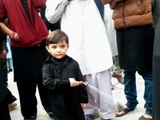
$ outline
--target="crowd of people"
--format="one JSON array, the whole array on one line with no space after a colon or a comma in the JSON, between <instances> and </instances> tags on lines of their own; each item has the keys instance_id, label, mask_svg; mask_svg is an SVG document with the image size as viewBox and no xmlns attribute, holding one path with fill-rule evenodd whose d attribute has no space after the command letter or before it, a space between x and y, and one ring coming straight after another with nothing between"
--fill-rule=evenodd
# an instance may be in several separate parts
<instances>
[{"instance_id":1,"label":"crowd of people","mask_svg":"<svg viewBox=\"0 0 160 120\"><path fill-rule=\"evenodd\" d=\"M144 80L145 86L144 90L145 110L144 114L138 120L159 120L160 116L160 108L158 105L160 100L159 83L160 76L159 73L160 68L159 59L160 58L159 47L160 8L160 4L159 0L75 0L0 0L0 88L0 120L11 120L9 112L9 104L15 102L16 98L12 94L7 87L7 73L12 68L14 75L14 82L16 82L19 95L21 112L24 120L37 120L37 110L38 112L36 90L38 86L39 93L41 102L43 107L50 117L56 120L93 120L100 116L102 120L112 120L113 118L122 116L135 109L138 103L137 97L136 80L136 71ZM116 77L119 82L123 84L127 102L124 108L116 112L112 92L113 87L111 81L112 77ZM13 68L7 67L7 48L6 43L7 39L3 36L11 38L9 42L11 49L13 64ZM103 92L105 95L95 92L93 88Z\"/></svg>"}]
</instances>

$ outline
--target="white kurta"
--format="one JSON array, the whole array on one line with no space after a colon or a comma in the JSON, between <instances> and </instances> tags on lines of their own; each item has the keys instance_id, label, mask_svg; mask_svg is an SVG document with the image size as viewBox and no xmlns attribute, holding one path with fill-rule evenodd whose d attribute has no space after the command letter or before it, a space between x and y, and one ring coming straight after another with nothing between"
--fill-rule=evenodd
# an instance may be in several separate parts
<instances>
[{"instance_id":1,"label":"white kurta","mask_svg":"<svg viewBox=\"0 0 160 120\"><path fill-rule=\"evenodd\" d=\"M61 28L69 37L69 49L67 53L70 56L76 60L80 65L83 75L101 72L108 69L112 66L112 56L105 27L98 10L94 2L94 0L73 0L67 5L65 10L63 13L61 20ZM54 1L62 1L60 0L52 0L52 5L59 3Z\"/></svg>"},{"instance_id":2,"label":"white kurta","mask_svg":"<svg viewBox=\"0 0 160 120\"><path fill-rule=\"evenodd\" d=\"M112 11L109 5L110 4L106 4L104 7L104 24L105 22L107 32L110 45L112 53L112 55L113 57L118 55L117 45L116 34L116 30L114 28L114 20L112 18L113 9Z\"/></svg>"}]
</instances>

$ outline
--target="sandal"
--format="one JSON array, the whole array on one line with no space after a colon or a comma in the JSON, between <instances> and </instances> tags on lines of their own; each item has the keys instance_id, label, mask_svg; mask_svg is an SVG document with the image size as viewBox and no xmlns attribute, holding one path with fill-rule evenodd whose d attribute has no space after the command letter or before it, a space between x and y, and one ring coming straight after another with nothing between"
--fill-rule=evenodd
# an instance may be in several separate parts
<instances>
[{"instance_id":1,"label":"sandal","mask_svg":"<svg viewBox=\"0 0 160 120\"><path fill-rule=\"evenodd\" d=\"M142 115L139 119L140 120L153 120L150 118L146 118Z\"/></svg>"},{"instance_id":2,"label":"sandal","mask_svg":"<svg viewBox=\"0 0 160 120\"><path fill-rule=\"evenodd\" d=\"M124 115L130 112L130 111L134 111L132 110L134 109L124 108L120 111L116 112L116 117L119 117Z\"/></svg>"}]
</instances>

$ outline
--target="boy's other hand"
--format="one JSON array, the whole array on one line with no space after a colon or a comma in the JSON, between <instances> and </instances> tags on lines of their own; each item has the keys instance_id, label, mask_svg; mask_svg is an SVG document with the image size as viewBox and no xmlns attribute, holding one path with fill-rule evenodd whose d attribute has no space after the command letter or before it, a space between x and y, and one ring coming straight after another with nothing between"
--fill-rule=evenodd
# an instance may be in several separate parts
<instances>
[{"instance_id":1,"label":"boy's other hand","mask_svg":"<svg viewBox=\"0 0 160 120\"><path fill-rule=\"evenodd\" d=\"M71 87L75 87L80 85L83 84L82 81L76 81L75 78L69 78L70 84Z\"/></svg>"}]
</instances>

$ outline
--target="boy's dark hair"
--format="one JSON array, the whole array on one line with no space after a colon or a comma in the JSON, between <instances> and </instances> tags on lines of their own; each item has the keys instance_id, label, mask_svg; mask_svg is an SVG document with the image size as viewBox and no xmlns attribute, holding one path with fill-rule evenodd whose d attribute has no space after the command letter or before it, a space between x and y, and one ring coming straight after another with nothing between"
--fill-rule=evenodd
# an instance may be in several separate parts
<instances>
[{"instance_id":1,"label":"boy's dark hair","mask_svg":"<svg viewBox=\"0 0 160 120\"><path fill-rule=\"evenodd\" d=\"M50 44L55 44L63 40L65 40L68 45L69 43L69 39L66 33L59 29L57 29L53 31L49 33L49 34L46 40L46 46L48 46Z\"/></svg>"}]
</instances>

